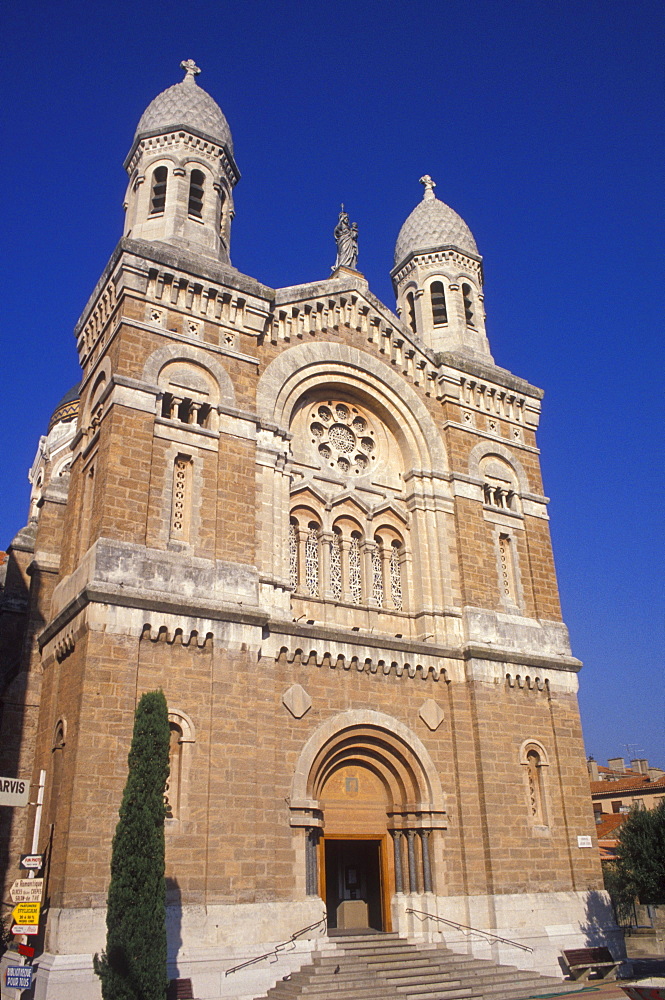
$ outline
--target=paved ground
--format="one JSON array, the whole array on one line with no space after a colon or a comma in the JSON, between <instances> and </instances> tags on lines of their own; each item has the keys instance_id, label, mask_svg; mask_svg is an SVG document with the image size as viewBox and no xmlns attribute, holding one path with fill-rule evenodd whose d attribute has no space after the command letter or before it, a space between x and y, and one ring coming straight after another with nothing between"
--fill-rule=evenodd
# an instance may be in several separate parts
<instances>
[{"instance_id":1,"label":"paved ground","mask_svg":"<svg viewBox=\"0 0 665 1000\"><path fill-rule=\"evenodd\" d=\"M579 992L569 992L557 1000L564 1000L565 996L571 1000L578 997L581 1000L626 1000L626 995L621 988L622 983L626 985L637 982L642 979L663 978L663 985L665 985L665 958L659 959L632 959L633 973L630 978L612 982L605 982L597 980L579 984L580 988Z\"/></svg>"}]
</instances>

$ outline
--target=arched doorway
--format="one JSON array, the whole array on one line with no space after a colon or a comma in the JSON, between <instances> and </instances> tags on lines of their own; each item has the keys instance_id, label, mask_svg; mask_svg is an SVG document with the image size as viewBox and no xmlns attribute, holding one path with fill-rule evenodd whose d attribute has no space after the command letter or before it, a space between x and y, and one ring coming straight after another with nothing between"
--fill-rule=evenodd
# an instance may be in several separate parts
<instances>
[{"instance_id":1,"label":"arched doorway","mask_svg":"<svg viewBox=\"0 0 665 1000\"><path fill-rule=\"evenodd\" d=\"M446 827L439 779L425 749L418 738L394 718L372 711L343 712L320 727L303 749L294 778L291 805L291 825L305 827L305 859L308 895L320 895L325 902L329 927L337 930L366 928L392 930L391 902L395 894L431 892L434 886L431 837L432 831Z\"/></svg>"}]
</instances>

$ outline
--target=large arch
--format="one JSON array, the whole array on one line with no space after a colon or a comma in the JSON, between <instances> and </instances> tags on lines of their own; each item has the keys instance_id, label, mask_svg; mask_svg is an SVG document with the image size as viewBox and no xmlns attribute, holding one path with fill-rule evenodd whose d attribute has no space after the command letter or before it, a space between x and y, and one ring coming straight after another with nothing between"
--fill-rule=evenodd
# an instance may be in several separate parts
<instances>
[{"instance_id":1,"label":"large arch","mask_svg":"<svg viewBox=\"0 0 665 1000\"><path fill-rule=\"evenodd\" d=\"M257 412L266 420L288 429L295 406L307 392L323 387L333 391L335 387L356 393L386 421L398 440L411 468L444 471L449 467L441 436L430 413L413 388L393 370L369 354L343 344L325 342L297 345L286 350L268 365L257 386Z\"/></svg>"},{"instance_id":2,"label":"large arch","mask_svg":"<svg viewBox=\"0 0 665 1000\"><path fill-rule=\"evenodd\" d=\"M213 358L204 350L193 345L177 343L164 346L153 352L146 360L143 371L143 381L147 382L152 385L157 385L160 373L167 364L178 361L194 363L207 371L215 380L219 389L221 403L228 407L236 407L235 393L232 381L227 371Z\"/></svg>"},{"instance_id":3,"label":"large arch","mask_svg":"<svg viewBox=\"0 0 665 1000\"><path fill-rule=\"evenodd\" d=\"M332 767L352 753L390 778L392 791L400 781L413 797L404 801L412 811L443 814L445 810L444 798L438 773L422 741L406 726L390 715L370 710L348 710L334 716L316 729L302 749L294 773L291 790L291 810L298 810L305 806L308 810L317 809L317 795Z\"/></svg>"}]
</instances>

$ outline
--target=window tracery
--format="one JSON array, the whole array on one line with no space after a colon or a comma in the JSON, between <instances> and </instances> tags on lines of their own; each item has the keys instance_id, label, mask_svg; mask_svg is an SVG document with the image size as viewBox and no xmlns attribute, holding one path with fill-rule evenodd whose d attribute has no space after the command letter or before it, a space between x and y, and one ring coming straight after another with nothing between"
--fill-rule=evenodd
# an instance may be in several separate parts
<instances>
[{"instance_id":1,"label":"window tracery","mask_svg":"<svg viewBox=\"0 0 665 1000\"><path fill-rule=\"evenodd\" d=\"M289 525L289 582L291 590L295 591L298 585L299 571L298 544L298 532L297 523L292 518Z\"/></svg>"},{"instance_id":2,"label":"window tracery","mask_svg":"<svg viewBox=\"0 0 665 1000\"><path fill-rule=\"evenodd\" d=\"M393 605L397 610L402 610L403 595L402 594L402 582L400 552L400 546L398 542L393 542L391 547L390 562L390 571L391 597Z\"/></svg>"},{"instance_id":3,"label":"window tracery","mask_svg":"<svg viewBox=\"0 0 665 1000\"><path fill-rule=\"evenodd\" d=\"M354 532L352 536L349 551L349 592L352 603L361 604L363 599L362 582L360 542L360 533Z\"/></svg>"},{"instance_id":4,"label":"window tracery","mask_svg":"<svg viewBox=\"0 0 665 1000\"><path fill-rule=\"evenodd\" d=\"M340 600L342 596L342 561L341 538L341 532L337 529L333 529L333 537L331 542L330 561L330 582L331 592L334 599Z\"/></svg>"},{"instance_id":5,"label":"window tracery","mask_svg":"<svg viewBox=\"0 0 665 1000\"><path fill-rule=\"evenodd\" d=\"M379 607L383 607L384 597L383 574L382 568L381 549L381 540L376 538L377 546L371 553L372 575L372 596L374 600Z\"/></svg>"},{"instance_id":6,"label":"window tracery","mask_svg":"<svg viewBox=\"0 0 665 1000\"><path fill-rule=\"evenodd\" d=\"M312 596L319 596L319 526L314 522L309 525L309 529L305 542L305 583L307 592Z\"/></svg>"},{"instance_id":7,"label":"window tracery","mask_svg":"<svg viewBox=\"0 0 665 1000\"><path fill-rule=\"evenodd\" d=\"M312 408L309 417L309 428L311 440L319 459L326 466L343 475L363 475L376 461L376 447L375 432L365 417L354 407L340 401L330 401Z\"/></svg>"}]
</instances>

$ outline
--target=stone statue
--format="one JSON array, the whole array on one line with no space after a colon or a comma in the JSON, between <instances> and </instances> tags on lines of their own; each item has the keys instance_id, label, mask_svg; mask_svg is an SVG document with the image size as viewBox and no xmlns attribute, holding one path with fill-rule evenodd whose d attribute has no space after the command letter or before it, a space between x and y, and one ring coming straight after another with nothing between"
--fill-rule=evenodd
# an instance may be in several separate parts
<instances>
[{"instance_id":1,"label":"stone statue","mask_svg":"<svg viewBox=\"0 0 665 1000\"><path fill-rule=\"evenodd\" d=\"M334 230L334 235L337 245L337 257L334 267L330 270L334 271L341 265L357 271L358 249L358 230L357 223L350 223L348 214L344 211L344 207L342 204L337 225Z\"/></svg>"}]
</instances>

